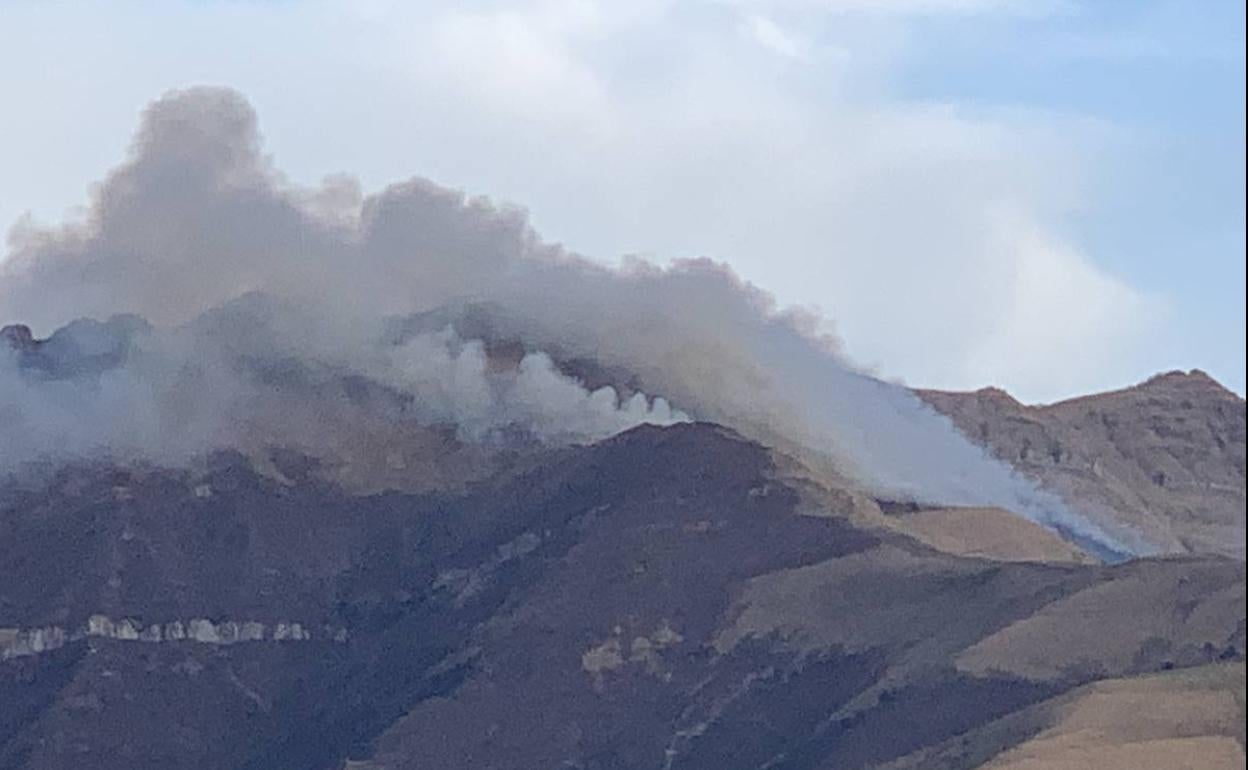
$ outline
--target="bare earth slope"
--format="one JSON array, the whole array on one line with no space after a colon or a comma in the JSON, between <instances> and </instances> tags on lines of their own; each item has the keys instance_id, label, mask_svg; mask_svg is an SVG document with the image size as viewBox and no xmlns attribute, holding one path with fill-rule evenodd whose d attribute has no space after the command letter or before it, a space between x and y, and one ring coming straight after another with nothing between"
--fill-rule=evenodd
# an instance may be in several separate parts
<instances>
[{"instance_id":1,"label":"bare earth slope","mask_svg":"<svg viewBox=\"0 0 1248 770\"><path fill-rule=\"evenodd\" d=\"M917 391L921 398L949 417L966 436L1063 497L1071 505L1127 539L1134 533L1164 553L1210 553L1245 558L1245 402L1200 371L1161 374L1135 387L1042 406L1027 406L994 388L968 393Z\"/></svg>"}]
</instances>

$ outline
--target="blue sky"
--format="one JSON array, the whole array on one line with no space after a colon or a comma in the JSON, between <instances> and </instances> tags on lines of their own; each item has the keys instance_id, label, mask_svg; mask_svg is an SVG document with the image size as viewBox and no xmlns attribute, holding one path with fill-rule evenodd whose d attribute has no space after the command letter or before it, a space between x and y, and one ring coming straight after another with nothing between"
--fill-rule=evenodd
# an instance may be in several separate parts
<instances>
[{"instance_id":1,"label":"blue sky","mask_svg":"<svg viewBox=\"0 0 1248 770\"><path fill-rule=\"evenodd\" d=\"M1105 175L1090 206L1069 219L1070 233L1097 262L1141 289L1170 297L1175 306L1166 344L1179 364L1210 367L1242 394L1244 387L1244 293L1245 129L1244 4L1231 2L1171 2L1167 3L1085 3L1044 18L997 20L988 33L968 33L960 22L943 16L923 23L921 50L892 84L906 97L954 101L964 104L1015 104L1103 119L1129 132L1130 140L1107 151Z\"/></svg>"},{"instance_id":2,"label":"blue sky","mask_svg":"<svg viewBox=\"0 0 1248 770\"><path fill-rule=\"evenodd\" d=\"M5 104L0 152L0 227L27 215L46 224L74 218L96 180L122 158L143 104L168 89L203 83L235 86L253 102L275 164L302 185L342 171L357 175L366 191L414 175L527 206L542 235L604 262L637 253L659 261L700 254L725 261L781 302L818 308L856 362L912 384L956 388L1001 385L1031 401L1130 384L1162 369L1201 367L1243 394L1245 362L1245 207L1244 6L1233 2L1082 3L993 0L692 0L480 2L35 2L0 0L0 88Z\"/></svg>"}]
</instances>

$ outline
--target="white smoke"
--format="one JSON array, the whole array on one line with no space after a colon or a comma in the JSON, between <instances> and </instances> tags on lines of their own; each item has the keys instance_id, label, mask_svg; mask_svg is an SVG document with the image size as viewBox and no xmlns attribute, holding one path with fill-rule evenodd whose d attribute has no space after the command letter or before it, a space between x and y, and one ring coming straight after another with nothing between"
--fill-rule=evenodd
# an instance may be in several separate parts
<instances>
[{"instance_id":1,"label":"white smoke","mask_svg":"<svg viewBox=\"0 0 1248 770\"><path fill-rule=\"evenodd\" d=\"M662 399L635 392L623 401L610 385L591 390L558 370L548 355L531 351L505 367L491 361L482 340L462 340L452 328L414 335L399 345L377 345L377 335L362 335L348 345L344 329L337 329L333 345L321 336L305 336L315 326L306 314L252 295L174 331L148 328L133 318L117 317L104 324L81 320L59 331L34 352L25 352L0 344L0 426L5 440L0 452L0 469L37 457L86 458L102 454L182 463L212 448L267 444L330 454L342 430L367 433L379 420L420 427L451 426L462 442L495 443L520 436L548 445L595 441L644 423L666 425L689 419ZM304 340L294 339L293 320L304 319Z\"/></svg>"},{"instance_id":2,"label":"white smoke","mask_svg":"<svg viewBox=\"0 0 1248 770\"><path fill-rule=\"evenodd\" d=\"M0 361L0 461L7 455L121 443L136 451L165 444L171 432L186 447L227 444L260 422L279 439L303 438L291 424L322 424L327 401L336 409L359 409L324 395L332 378L353 371L406 397L418 421L453 423L462 437L476 441L516 424L541 441L556 443L597 439L636 424L686 419L663 399L584 387L553 362L583 360L632 374L646 393L661 395L696 418L717 421L762 439L779 437L832 460L879 494L950 504L999 505L1119 549L1120 545L975 447L906 389L868 377L848 364L812 318L777 309L769 297L709 260L682 261L665 270L636 260L617 270L597 265L540 240L521 211L413 179L365 198L353 181L338 177L313 190L288 184L263 155L251 107L231 90L196 89L167 95L148 108L128 159L96 188L87 220L51 229L25 226L14 231L0 278L0 320L31 323L41 334L76 317L133 313L154 323L124 367L74 384L29 383ZM455 329L428 330L389 348L375 344L386 319L449 307L482 307L495 341L521 341L527 353L505 371L493 371L484 340L462 339ZM269 381L237 377L238 360L312 364L314 400ZM236 298L254 293L280 300L281 312L241 313Z\"/></svg>"},{"instance_id":3,"label":"white smoke","mask_svg":"<svg viewBox=\"0 0 1248 770\"><path fill-rule=\"evenodd\" d=\"M432 421L454 423L466 439L479 441L510 427L519 426L546 443L570 443L601 439L644 423L665 425L688 420L687 414L672 409L663 397L651 399L639 391L622 401L613 386L603 386L592 391L557 370L547 353L525 353L514 370L492 375L484 344L481 340L462 342L451 328L439 332L416 336L389 354L380 379L419 398L418 408Z\"/></svg>"}]
</instances>

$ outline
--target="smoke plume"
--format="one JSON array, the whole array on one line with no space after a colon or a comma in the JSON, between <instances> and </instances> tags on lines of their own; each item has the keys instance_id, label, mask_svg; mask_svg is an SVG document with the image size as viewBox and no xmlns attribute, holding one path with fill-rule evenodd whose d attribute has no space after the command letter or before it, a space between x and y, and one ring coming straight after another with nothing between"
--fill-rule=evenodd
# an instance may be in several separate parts
<instances>
[{"instance_id":1,"label":"smoke plume","mask_svg":"<svg viewBox=\"0 0 1248 770\"><path fill-rule=\"evenodd\" d=\"M355 181L341 176L310 190L284 180L263 153L253 111L239 95L228 90L196 89L168 94L147 108L127 160L96 187L86 219L50 229L25 224L14 229L0 274L0 321L27 323L41 336L81 317L40 344L0 346L0 466L43 455L118 452L167 460L255 439L323 449L352 431L393 431L396 425L449 426L464 443L489 444L517 434L545 445L592 441L646 421L663 424L691 418L721 422L758 438L776 437L829 459L869 489L894 497L944 503L1000 505L1120 550L1122 546L971 444L907 390L855 371L810 317L777 308L771 298L709 260L680 261L665 269L637 260L613 270L540 240L522 211L415 179L366 196ZM587 362L604 379L577 372Z\"/></svg>"}]
</instances>

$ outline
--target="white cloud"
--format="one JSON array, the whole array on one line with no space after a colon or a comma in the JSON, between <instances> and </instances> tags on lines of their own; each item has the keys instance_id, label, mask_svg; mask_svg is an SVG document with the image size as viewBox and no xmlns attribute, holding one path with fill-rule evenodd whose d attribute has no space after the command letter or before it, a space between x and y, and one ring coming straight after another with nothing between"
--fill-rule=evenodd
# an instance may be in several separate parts
<instances>
[{"instance_id":1,"label":"white cloud","mask_svg":"<svg viewBox=\"0 0 1248 770\"><path fill-rule=\"evenodd\" d=\"M1065 0L718 0L724 4L741 7L797 9L827 13L885 16L912 16L1001 14L1019 16L1042 16L1069 12L1074 9L1074 4Z\"/></svg>"},{"instance_id":2,"label":"white cloud","mask_svg":"<svg viewBox=\"0 0 1248 770\"><path fill-rule=\"evenodd\" d=\"M741 26L742 31L752 38L760 45L778 55L792 59L803 58L805 46L767 17L757 14L750 14L742 19Z\"/></svg>"},{"instance_id":3,"label":"white cloud","mask_svg":"<svg viewBox=\"0 0 1248 770\"><path fill-rule=\"evenodd\" d=\"M1122 385L1106 373L1131 368L1140 341L1165 329L1170 309L1162 298L1142 293L1105 273L1070 246L1058 242L1017 215L1000 212L994 231L1011 274L995 309L999 316L980 341L970 347L967 356L967 375L976 381L993 382L1011 379L1027 382L1027 394L1035 400L1052 401L1074 392L1109 389Z\"/></svg>"},{"instance_id":4,"label":"white cloud","mask_svg":"<svg viewBox=\"0 0 1248 770\"><path fill-rule=\"evenodd\" d=\"M603 130L610 110L609 98L592 69L582 66L570 44L581 35L592 34L599 22L593 5L585 2L546 3L527 11L508 10L456 11L445 13L432 20L425 36L417 26L414 30L413 62L417 76L434 84L450 84L454 90L476 100L484 108L498 111L501 116L537 123L554 131L567 122L588 131Z\"/></svg>"}]
</instances>

